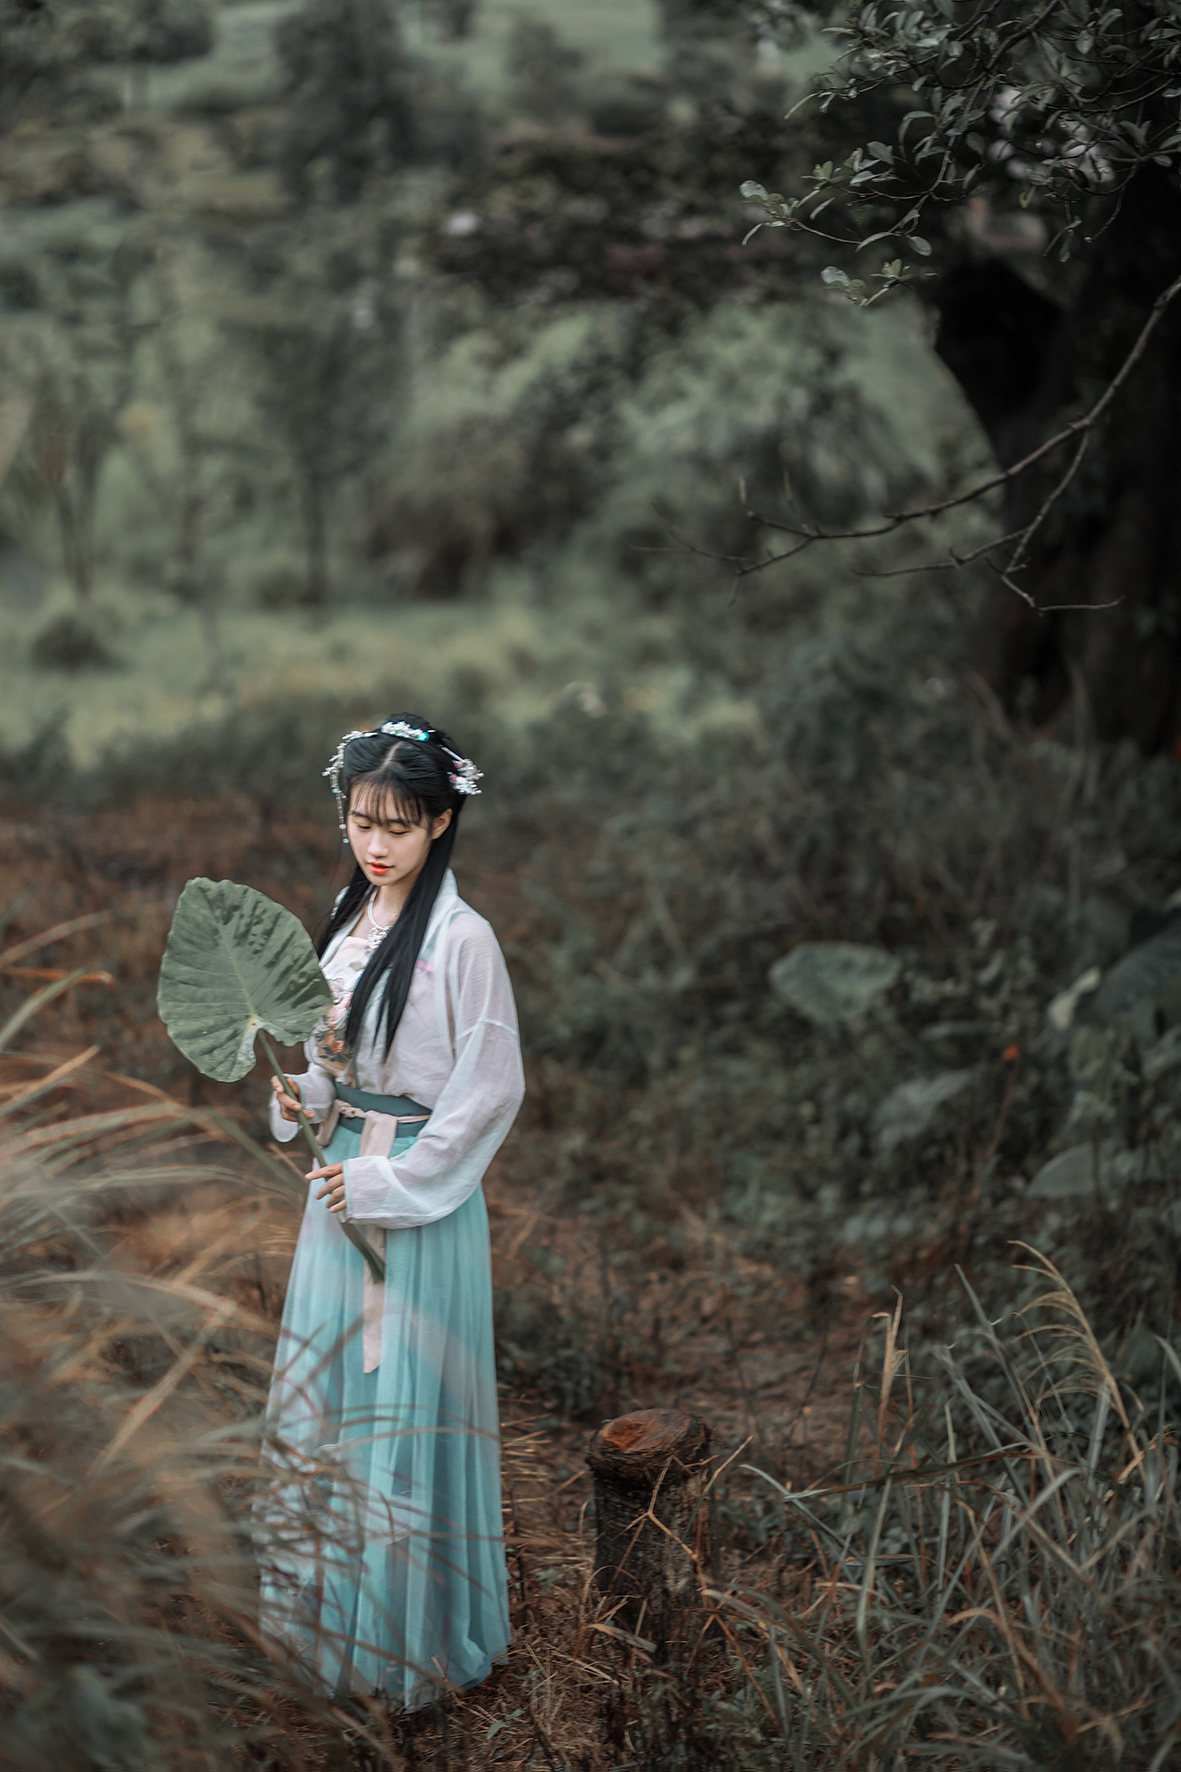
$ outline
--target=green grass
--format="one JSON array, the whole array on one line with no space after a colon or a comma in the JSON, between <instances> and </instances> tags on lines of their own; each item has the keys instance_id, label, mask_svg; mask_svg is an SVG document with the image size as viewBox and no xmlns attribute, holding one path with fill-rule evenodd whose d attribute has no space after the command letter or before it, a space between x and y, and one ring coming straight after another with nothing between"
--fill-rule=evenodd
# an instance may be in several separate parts
<instances>
[{"instance_id":1,"label":"green grass","mask_svg":"<svg viewBox=\"0 0 1181 1772\"><path fill-rule=\"evenodd\" d=\"M67 587L54 581L40 608L0 608L0 749L16 748L60 711L77 762L87 764L113 740L170 736L197 721L215 721L234 709L336 695L355 705L359 719L381 712L374 699L395 683L417 708L468 704L514 728L527 723L561 700L610 687L624 705L651 712L658 724L684 726L682 704L695 675L675 654L675 616L633 611L626 623L627 641L619 645L624 622L618 600L588 586L553 610L535 605L524 575L507 566L494 574L490 596L480 603L391 605L339 604L323 617L298 610L281 613L228 603L218 614L226 677L214 687L197 611L174 598L101 580L95 601L120 668L73 673L37 668L29 661L33 638L57 615L75 606ZM742 698L721 692L693 701L692 727L751 722L754 710ZM653 650L669 653L668 662L642 663Z\"/></svg>"}]
</instances>

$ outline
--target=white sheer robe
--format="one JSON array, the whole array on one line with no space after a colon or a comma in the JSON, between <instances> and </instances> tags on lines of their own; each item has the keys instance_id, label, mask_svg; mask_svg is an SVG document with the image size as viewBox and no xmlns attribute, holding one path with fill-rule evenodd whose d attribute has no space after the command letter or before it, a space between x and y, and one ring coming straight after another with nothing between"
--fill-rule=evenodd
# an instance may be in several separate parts
<instances>
[{"instance_id":1,"label":"white sheer robe","mask_svg":"<svg viewBox=\"0 0 1181 1772\"><path fill-rule=\"evenodd\" d=\"M505 961L490 925L460 899L453 873L448 872L436 900L403 1015L387 1057L377 1030L380 988L370 1003L360 1044L343 1081L358 1089L385 1095L407 1096L431 1110L431 1117L411 1148L398 1157L364 1156L344 1161L346 1218L390 1231L430 1224L454 1212L475 1190L511 1126L523 1099L524 1085L516 1011ZM334 1098L334 1079L314 1038L306 1044L309 1070L295 1075L308 1116L316 1122L326 1117ZM272 1100L270 1129L281 1142L295 1138L298 1127L282 1120ZM322 959L325 965L348 932L340 931Z\"/></svg>"}]
</instances>

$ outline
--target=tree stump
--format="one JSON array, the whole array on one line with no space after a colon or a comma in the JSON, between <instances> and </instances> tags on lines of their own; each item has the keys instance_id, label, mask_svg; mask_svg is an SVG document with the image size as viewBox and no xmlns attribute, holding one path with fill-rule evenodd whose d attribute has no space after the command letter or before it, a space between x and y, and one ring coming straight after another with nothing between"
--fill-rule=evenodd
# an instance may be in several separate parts
<instances>
[{"instance_id":1,"label":"tree stump","mask_svg":"<svg viewBox=\"0 0 1181 1772\"><path fill-rule=\"evenodd\" d=\"M712 1569L712 1540L708 1499L710 1430L702 1419L676 1410L651 1409L634 1412L607 1423L592 1439L586 1458L594 1477L597 1524L595 1579L604 1597L623 1602L612 1616L615 1624L655 1644L662 1653L675 1638L686 1615L693 1609L699 1584L698 1575Z\"/></svg>"}]
</instances>

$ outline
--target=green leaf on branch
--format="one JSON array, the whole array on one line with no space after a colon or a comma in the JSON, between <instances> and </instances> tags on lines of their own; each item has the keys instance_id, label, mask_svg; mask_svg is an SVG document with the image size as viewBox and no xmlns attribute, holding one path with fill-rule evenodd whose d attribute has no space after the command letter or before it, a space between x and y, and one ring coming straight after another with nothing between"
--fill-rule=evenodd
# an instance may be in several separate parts
<instances>
[{"instance_id":1,"label":"green leaf on branch","mask_svg":"<svg viewBox=\"0 0 1181 1772\"><path fill-rule=\"evenodd\" d=\"M846 295L854 301L860 301L866 286L862 280L850 278L840 267L828 266L821 271L821 279L826 285Z\"/></svg>"},{"instance_id":2,"label":"green leaf on branch","mask_svg":"<svg viewBox=\"0 0 1181 1772\"><path fill-rule=\"evenodd\" d=\"M177 905L160 971L157 999L158 1012L174 1044L205 1075L224 1083L246 1077L255 1064L255 1041L260 1028L287 1046L308 1039L333 999L307 932L292 913L249 886L198 878L188 881Z\"/></svg>"},{"instance_id":3,"label":"green leaf on branch","mask_svg":"<svg viewBox=\"0 0 1181 1772\"><path fill-rule=\"evenodd\" d=\"M916 235L907 236L907 242L913 251L923 257L929 257L932 252L931 244L923 237Z\"/></svg>"},{"instance_id":4,"label":"green leaf on branch","mask_svg":"<svg viewBox=\"0 0 1181 1772\"><path fill-rule=\"evenodd\" d=\"M932 112L925 110L912 110L904 116L899 126L899 140L900 144L904 142L906 133L912 120L932 116Z\"/></svg>"}]
</instances>

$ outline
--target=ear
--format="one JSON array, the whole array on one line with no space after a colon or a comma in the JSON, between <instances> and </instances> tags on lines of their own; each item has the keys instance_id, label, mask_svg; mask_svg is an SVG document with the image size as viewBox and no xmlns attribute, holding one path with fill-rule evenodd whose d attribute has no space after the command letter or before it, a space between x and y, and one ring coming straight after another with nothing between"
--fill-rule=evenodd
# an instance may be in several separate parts
<instances>
[{"instance_id":1,"label":"ear","mask_svg":"<svg viewBox=\"0 0 1181 1772\"><path fill-rule=\"evenodd\" d=\"M431 841L435 840L445 832L452 822L452 808L448 808L434 820L431 829Z\"/></svg>"}]
</instances>

